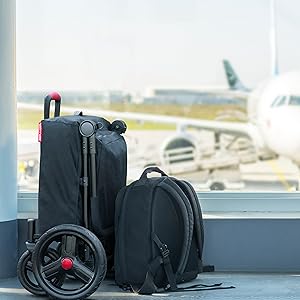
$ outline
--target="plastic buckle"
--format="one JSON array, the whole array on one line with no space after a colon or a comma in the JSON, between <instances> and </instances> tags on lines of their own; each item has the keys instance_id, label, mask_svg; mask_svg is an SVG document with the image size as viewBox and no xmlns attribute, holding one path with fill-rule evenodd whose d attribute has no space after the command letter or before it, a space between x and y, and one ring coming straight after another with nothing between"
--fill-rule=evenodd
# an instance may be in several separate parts
<instances>
[{"instance_id":1,"label":"plastic buckle","mask_svg":"<svg viewBox=\"0 0 300 300\"><path fill-rule=\"evenodd\" d=\"M88 177L81 177L79 180L79 184L82 186L88 186Z\"/></svg>"},{"instance_id":2,"label":"plastic buckle","mask_svg":"<svg viewBox=\"0 0 300 300\"><path fill-rule=\"evenodd\" d=\"M168 257L170 252L166 244L163 244L160 248L161 254L163 258L167 258Z\"/></svg>"},{"instance_id":3,"label":"plastic buckle","mask_svg":"<svg viewBox=\"0 0 300 300\"><path fill-rule=\"evenodd\" d=\"M36 232L33 236L34 240L38 240L41 236L41 234L37 233Z\"/></svg>"},{"instance_id":4,"label":"plastic buckle","mask_svg":"<svg viewBox=\"0 0 300 300\"><path fill-rule=\"evenodd\" d=\"M132 287L128 284L123 284L125 285L119 285L120 289L121 287L123 291L133 291Z\"/></svg>"}]
</instances>

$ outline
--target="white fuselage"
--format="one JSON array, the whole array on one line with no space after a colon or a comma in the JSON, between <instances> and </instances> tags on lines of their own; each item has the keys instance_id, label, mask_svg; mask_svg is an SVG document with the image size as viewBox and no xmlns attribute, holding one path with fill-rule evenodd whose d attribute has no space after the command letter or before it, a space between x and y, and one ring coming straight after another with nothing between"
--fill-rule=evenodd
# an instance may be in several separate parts
<instances>
[{"instance_id":1,"label":"white fuselage","mask_svg":"<svg viewBox=\"0 0 300 300\"><path fill-rule=\"evenodd\" d=\"M287 157L299 165L300 163L300 72L291 72L274 77L265 82L250 94L248 101L248 114L250 123L254 125L257 129L259 138L254 139L258 148L265 148L279 155Z\"/></svg>"}]
</instances>

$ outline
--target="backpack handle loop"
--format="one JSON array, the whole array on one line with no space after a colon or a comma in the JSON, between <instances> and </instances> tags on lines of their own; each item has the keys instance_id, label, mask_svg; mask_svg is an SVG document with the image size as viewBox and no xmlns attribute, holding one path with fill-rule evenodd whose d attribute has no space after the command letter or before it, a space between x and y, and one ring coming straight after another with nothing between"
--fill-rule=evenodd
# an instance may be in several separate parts
<instances>
[{"instance_id":1,"label":"backpack handle loop","mask_svg":"<svg viewBox=\"0 0 300 300\"><path fill-rule=\"evenodd\" d=\"M154 172L160 173L162 177L163 176L169 176L166 173L159 168L155 166L151 166L151 167L146 168L143 172L140 178L141 179L145 179L147 178L147 174Z\"/></svg>"}]
</instances>

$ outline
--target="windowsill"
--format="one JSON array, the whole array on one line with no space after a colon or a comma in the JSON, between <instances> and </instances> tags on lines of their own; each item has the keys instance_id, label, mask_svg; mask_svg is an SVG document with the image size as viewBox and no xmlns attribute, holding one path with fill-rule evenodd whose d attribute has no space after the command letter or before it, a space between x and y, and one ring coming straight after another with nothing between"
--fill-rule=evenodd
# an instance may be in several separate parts
<instances>
[{"instance_id":1,"label":"windowsill","mask_svg":"<svg viewBox=\"0 0 300 300\"><path fill-rule=\"evenodd\" d=\"M298 192L243 192L202 192L197 194L200 201L204 219L286 219L300 219L300 193ZM18 192L18 219L37 218L37 210L38 206L37 199L37 192Z\"/></svg>"},{"instance_id":2,"label":"windowsill","mask_svg":"<svg viewBox=\"0 0 300 300\"><path fill-rule=\"evenodd\" d=\"M203 213L203 219L208 219L206 220L215 219L266 219L300 219L300 211L294 212L261 212L255 211L257 212L250 212L246 211L244 212L215 212Z\"/></svg>"}]
</instances>

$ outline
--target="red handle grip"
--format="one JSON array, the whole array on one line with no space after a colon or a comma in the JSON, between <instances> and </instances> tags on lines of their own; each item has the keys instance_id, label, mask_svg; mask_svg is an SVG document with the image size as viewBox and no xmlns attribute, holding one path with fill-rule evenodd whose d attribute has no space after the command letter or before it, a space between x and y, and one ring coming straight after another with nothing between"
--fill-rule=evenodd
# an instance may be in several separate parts
<instances>
[{"instance_id":1,"label":"red handle grip","mask_svg":"<svg viewBox=\"0 0 300 300\"><path fill-rule=\"evenodd\" d=\"M54 117L58 117L60 114L60 109L61 97L59 93L55 92L51 92L45 97L44 102L44 119L45 119L49 118L50 110L50 104L53 99L55 102L55 108Z\"/></svg>"}]
</instances>

